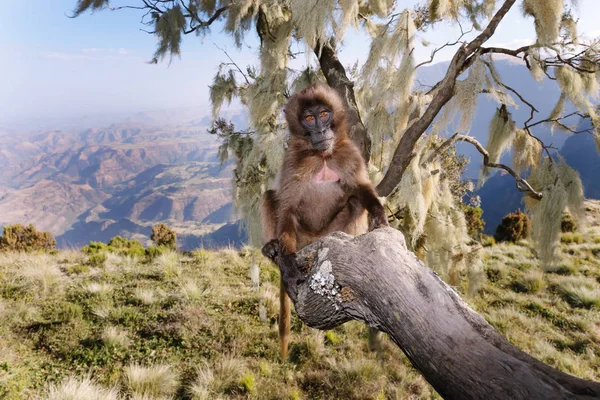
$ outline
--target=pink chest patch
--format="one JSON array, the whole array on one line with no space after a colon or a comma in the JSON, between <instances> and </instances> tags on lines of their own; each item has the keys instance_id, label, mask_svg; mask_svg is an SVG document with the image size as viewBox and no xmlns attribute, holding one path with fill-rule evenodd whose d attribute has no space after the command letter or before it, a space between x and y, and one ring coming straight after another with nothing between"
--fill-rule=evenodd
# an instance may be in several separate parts
<instances>
[{"instance_id":1,"label":"pink chest patch","mask_svg":"<svg viewBox=\"0 0 600 400\"><path fill-rule=\"evenodd\" d=\"M323 166L319 172L318 171L315 177L314 180L317 183L336 182L340 179L338 174L330 168L327 165L325 159L324 162Z\"/></svg>"}]
</instances>

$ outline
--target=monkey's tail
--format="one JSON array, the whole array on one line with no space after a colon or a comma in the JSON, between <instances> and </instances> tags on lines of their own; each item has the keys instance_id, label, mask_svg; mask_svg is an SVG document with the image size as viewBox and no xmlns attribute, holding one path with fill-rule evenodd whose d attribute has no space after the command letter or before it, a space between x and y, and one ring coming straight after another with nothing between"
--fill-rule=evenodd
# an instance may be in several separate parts
<instances>
[{"instance_id":1,"label":"monkey's tail","mask_svg":"<svg viewBox=\"0 0 600 400\"><path fill-rule=\"evenodd\" d=\"M281 347L281 355L283 362L287 359L288 348L289 344L291 323L291 301L285 290L282 278L280 281L280 303L279 326L279 331Z\"/></svg>"}]
</instances>

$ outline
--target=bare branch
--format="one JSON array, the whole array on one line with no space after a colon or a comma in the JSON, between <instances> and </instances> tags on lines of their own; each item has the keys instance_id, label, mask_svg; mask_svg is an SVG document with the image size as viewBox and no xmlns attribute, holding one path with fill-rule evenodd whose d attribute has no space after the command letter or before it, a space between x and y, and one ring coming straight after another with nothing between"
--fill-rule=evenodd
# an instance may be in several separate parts
<instances>
[{"instance_id":1,"label":"bare branch","mask_svg":"<svg viewBox=\"0 0 600 400\"><path fill-rule=\"evenodd\" d=\"M229 7L227 5L216 10L214 14L206 21L201 21L196 15L195 21L196 19L197 23L198 24L192 27L190 23L190 29L188 30L184 30L183 32L184 34L188 34L193 32L201 28L205 28L209 26L220 17L222 13L226 11Z\"/></svg>"},{"instance_id":2,"label":"bare branch","mask_svg":"<svg viewBox=\"0 0 600 400\"><path fill-rule=\"evenodd\" d=\"M483 155L483 166L488 167L502 169L506 171L516 179L516 185L518 190L524 192L531 197L541 201L543 194L533 189L533 188L525 179L521 177L511 168L504 164L498 163L493 163L489 162L489 154L485 148L481 144L481 143L471 136L461 135L454 135L453 137L455 141L463 141L471 144Z\"/></svg>"},{"instance_id":3,"label":"bare branch","mask_svg":"<svg viewBox=\"0 0 600 400\"><path fill-rule=\"evenodd\" d=\"M225 54L232 64L244 78L247 84L248 84L249 86L250 82L247 76L241 69L233 60L226 51L222 48L220 48L215 42L215 47L220 50Z\"/></svg>"}]
</instances>

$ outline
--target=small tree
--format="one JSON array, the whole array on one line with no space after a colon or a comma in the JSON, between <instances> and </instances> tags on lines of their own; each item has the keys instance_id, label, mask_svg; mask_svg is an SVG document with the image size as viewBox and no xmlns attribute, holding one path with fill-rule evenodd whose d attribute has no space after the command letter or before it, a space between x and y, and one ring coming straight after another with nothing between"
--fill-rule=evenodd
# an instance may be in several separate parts
<instances>
[{"instance_id":1,"label":"small tree","mask_svg":"<svg viewBox=\"0 0 600 400\"><path fill-rule=\"evenodd\" d=\"M467 226L467 230L469 235L474 238L477 238L478 236L484 228L485 222L482 217L483 213L483 209L481 207L469 206L464 206L463 210Z\"/></svg>"},{"instance_id":2,"label":"small tree","mask_svg":"<svg viewBox=\"0 0 600 400\"><path fill-rule=\"evenodd\" d=\"M577 231L577 225L570 213L564 213L561 220L561 232L566 233L571 233Z\"/></svg>"},{"instance_id":3,"label":"small tree","mask_svg":"<svg viewBox=\"0 0 600 400\"><path fill-rule=\"evenodd\" d=\"M26 252L39 250L44 251L55 249L56 243L54 236L49 232L39 231L31 224L27 226L19 224L10 225L4 226L3 235L0 239L0 250L7 251L24 251Z\"/></svg>"},{"instance_id":4,"label":"small tree","mask_svg":"<svg viewBox=\"0 0 600 400\"><path fill-rule=\"evenodd\" d=\"M161 246L176 250L176 233L166 225L162 223L160 223L152 227L152 232L151 239L157 246Z\"/></svg>"},{"instance_id":5,"label":"small tree","mask_svg":"<svg viewBox=\"0 0 600 400\"><path fill-rule=\"evenodd\" d=\"M503 217L501 224L497 228L494 237L496 241L503 241L516 242L520 240L525 239L528 237L531 230L531 223L529 218L524 212L523 214L520 210L514 213L511 213Z\"/></svg>"}]
</instances>

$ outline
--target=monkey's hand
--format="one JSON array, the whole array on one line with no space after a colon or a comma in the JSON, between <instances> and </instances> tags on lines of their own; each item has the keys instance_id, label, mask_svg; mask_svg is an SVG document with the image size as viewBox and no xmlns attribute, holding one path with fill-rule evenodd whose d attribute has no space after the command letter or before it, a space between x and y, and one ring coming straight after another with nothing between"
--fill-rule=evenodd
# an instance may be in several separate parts
<instances>
[{"instance_id":1,"label":"monkey's hand","mask_svg":"<svg viewBox=\"0 0 600 400\"><path fill-rule=\"evenodd\" d=\"M268 242L263 246L261 251L264 256L274 261L279 253L280 253L280 248L279 241L278 239L274 239Z\"/></svg>"},{"instance_id":2,"label":"monkey's hand","mask_svg":"<svg viewBox=\"0 0 600 400\"><path fill-rule=\"evenodd\" d=\"M379 212L375 213L369 215L369 231L373 231L375 229L383 227L389 226L388 220L384 210L383 209Z\"/></svg>"}]
</instances>

